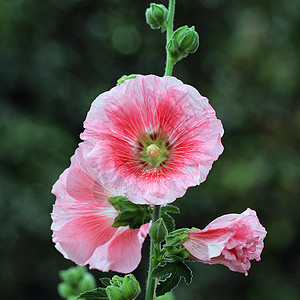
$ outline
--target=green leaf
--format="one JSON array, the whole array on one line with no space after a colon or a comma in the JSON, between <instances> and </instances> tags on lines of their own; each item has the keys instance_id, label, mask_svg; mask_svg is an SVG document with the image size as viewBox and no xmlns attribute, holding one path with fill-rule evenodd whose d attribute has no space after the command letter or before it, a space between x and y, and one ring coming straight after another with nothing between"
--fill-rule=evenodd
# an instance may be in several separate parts
<instances>
[{"instance_id":1,"label":"green leaf","mask_svg":"<svg viewBox=\"0 0 300 300\"><path fill-rule=\"evenodd\" d=\"M143 224L150 222L151 218L147 211L141 210L138 210L134 211L126 211L122 212L116 217L112 226L116 228L121 226L125 226L129 225L131 230L132 229L136 229L140 228Z\"/></svg>"},{"instance_id":2,"label":"green leaf","mask_svg":"<svg viewBox=\"0 0 300 300\"><path fill-rule=\"evenodd\" d=\"M185 263L177 261L176 264L177 271L180 276L183 277L187 285L188 283L188 285L192 282L192 278L193 276L192 271Z\"/></svg>"},{"instance_id":3,"label":"green leaf","mask_svg":"<svg viewBox=\"0 0 300 300\"><path fill-rule=\"evenodd\" d=\"M169 262L162 264L159 265L152 271L151 276L155 278L161 279L161 280L157 288L157 296L159 296L163 295L168 292L172 291L178 284L182 276L187 284L190 284L192 280L192 272L190 268L184 263L179 261L175 261L173 262Z\"/></svg>"},{"instance_id":4,"label":"green leaf","mask_svg":"<svg viewBox=\"0 0 300 300\"><path fill-rule=\"evenodd\" d=\"M106 300L108 299L107 295L106 290L105 288L97 288L95 289L81 293L80 295L76 297L76 299L93 300Z\"/></svg>"},{"instance_id":5,"label":"green leaf","mask_svg":"<svg viewBox=\"0 0 300 300\"><path fill-rule=\"evenodd\" d=\"M160 264L155 268L153 270L151 274L152 277L157 278L162 278L169 275L170 274L175 270L174 262L169 262L171 263L166 263Z\"/></svg>"},{"instance_id":6,"label":"green leaf","mask_svg":"<svg viewBox=\"0 0 300 300\"><path fill-rule=\"evenodd\" d=\"M101 278L99 279L103 285L108 286L111 284L111 279L109 278L103 277L105 278Z\"/></svg>"},{"instance_id":7,"label":"green leaf","mask_svg":"<svg viewBox=\"0 0 300 300\"><path fill-rule=\"evenodd\" d=\"M123 201L125 201L128 199L124 196L117 196L113 197L108 197L107 200L113 205L116 210L120 211L121 209L120 203Z\"/></svg>"},{"instance_id":8,"label":"green leaf","mask_svg":"<svg viewBox=\"0 0 300 300\"><path fill-rule=\"evenodd\" d=\"M163 213L162 212L161 217L164 221L166 227L168 231L168 232L172 232L175 228L175 222L173 218L167 213Z\"/></svg>"},{"instance_id":9,"label":"green leaf","mask_svg":"<svg viewBox=\"0 0 300 300\"><path fill-rule=\"evenodd\" d=\"M140 228L144 224L150 222L151 218L151 210L149 210L149 205L143 205L135 204L130 201L124 196L118 196L114 197L107 197L108 201L113 205L115 209L119 211L120 213L115 219L112 227L117 228L121 226L125 226L129 225L130 229L136 229Z\"/></svg>"},{"instance_id":10,"label":"green leaf","mask_svg":"<svg viewBox=\"0 0 300 300\"><path fill-rule=\"evenodd\" d=\"M174 213L180 213L180 209L177 207L173 205L166 205L168 206L161 207L161 213L171 212Z\"/></svg>"},{"instance_id":11,"label":"green leaf","mask_svg":"<svg viewBox=\"0 0 300 300\"><path fill-rule=\"evenodd\" d=\"M180 276L179 276L176 274L172 274L172 275L163 281L160 282L156 289L156 296L161 296L168 292L172 291L172 290L178 286L180 280Z\"/></svg>"}]
</instances>

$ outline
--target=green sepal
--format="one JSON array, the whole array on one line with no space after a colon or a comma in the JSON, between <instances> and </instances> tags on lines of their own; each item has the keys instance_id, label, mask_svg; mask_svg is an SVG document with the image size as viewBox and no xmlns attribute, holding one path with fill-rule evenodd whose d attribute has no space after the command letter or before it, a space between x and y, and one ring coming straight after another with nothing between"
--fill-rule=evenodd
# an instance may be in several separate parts
<instances>
[{"instance_id":1,"label":"green sepal","mask_svg":"<svg viewBox=\"0 0 300 300\"><path fill-rule=\"evenodd\" d=\"M121 287L123 283L124 278L121 277L117 275L115 275L112 277L111 284L113 286Z\"/></svg>"},{"instance_id":2,"label":"green sepal","mask_svg":"<svg viewBox=\"0 0 300 300\"><path fill-rule=\"evenodd\" d=\"M170 262L164 263L159 265L152 271L151 276L160 280L159 284L156 289L156 295L161 296L168 292L172 291L179 283L181 278L184 278L186 284L190 284L192 280L192 272L190 268L184 263L179 261Z\"/></svg>"},{"instance_id":3,"label":"green sepal","mask_svg":"<svg viewBox=\"0 0 300 300\"><path fill-rule=\"evenodd\" d=\"M125 300L125 299L122 294L122 292L119 288L119 287L112 285L107 287L106 288L106 292L109 300Z\"/></svg>"},{"instance_id":4,"label":"green sepal","mask_svg":"<svg viewBox=\"0 0 300 300\"><path fill-rule=\"evenodd\" d=\"M116 217L112 226L113 227L117 228L121 226L125 226L129 225L130 229L136 229L140 228L144 224L149 223L151 219L151 209L149 205L141 205L135 204L129 201L126 197L122 196L117 196L115 197L107 197L108 201L113 205L116 210L120 211L119 215Z\"/></svg>"},{"instance_id":5,"label":"green sepal","mask_svg":"<svg viewBox=\"0 0 300 300\"><path fill-rule=\"evenodd\" d=\"M166 252L166 256L174 260L182 261L186 261L190 255L190 254L182 245L186 240L188 238L188 234L187 233L191 230L186 228L182 228L174 231L169 234L166 238L166 242L163 248Z\"/></svg>"},{"instance_id":6,"label":"green sepal","mask_svg":"<svg viewBox=\"0 0 300 300\"><path fill-rule=\"evenodd\" d=\"M107 300L109 299L107 295L106 290L105 288L95 288L95 289L88 291L82 293L75 298L75 299L94 300Z\"/></svg>"},{"instance_id":7,"label":"green sepal","mask_svg":"<svg viewBox=\"0 0 300 300\"><path fill-rule=\"evenodd\" d=\"M133 274L129 274L124 277L122 288L121 287L122 294L124 298L129 300L134 299L141 293L141 289L139 283L136 279Z\"/></svg>"}]
</instances>

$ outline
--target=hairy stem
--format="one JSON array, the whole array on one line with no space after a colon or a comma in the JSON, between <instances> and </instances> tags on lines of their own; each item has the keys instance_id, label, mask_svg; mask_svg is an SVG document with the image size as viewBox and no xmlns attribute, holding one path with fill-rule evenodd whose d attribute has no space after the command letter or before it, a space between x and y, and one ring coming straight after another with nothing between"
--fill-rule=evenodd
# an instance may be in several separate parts
<instances>
[{"instance_id":1,"label":"hairy stem","mask_svg":"<svg viewBox=\"0 0 300 300\"><path fill-rule=\"evenodd\" d=\"M168 10L169 10L168 16L168 20L166 30L166 44L168 43L172 36L173 30L173 24L175 8L175 0L169 0L169 6ZM166 64L165 72L164 76L170 75L168 76L172 75L172 72L174 63L171 59L169 52L166 49L167 53Z\"/></svg>"},{"instance_id":2,"label":"hairy stem","mask_svg":"<svg viewBox=\"0 0 300 300\"><path fill-rule=\"evenodd\" d=\"M156 267L157 263L156 250L155 243L151 238L150 253L150 257L148 275L147 285L146 296L145 300L153 300L155 296L156 281L154 277L153 279L151 275L152 270ZM153 209L152 221L152 225L160 216L160 207L159 205L155 205Z\"/></svg>"}]
</instances>

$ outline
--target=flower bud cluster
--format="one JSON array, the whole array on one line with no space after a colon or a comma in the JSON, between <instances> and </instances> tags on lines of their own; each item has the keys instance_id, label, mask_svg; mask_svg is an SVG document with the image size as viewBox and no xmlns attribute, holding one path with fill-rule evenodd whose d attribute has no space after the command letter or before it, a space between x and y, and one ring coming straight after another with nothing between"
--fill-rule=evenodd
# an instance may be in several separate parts
<instances>
[{"instance_id":1,"label":"flower bud cluster","mask_svg":"<svg viewBox=\"0 0 300 300\"><path fill-rule=\"evenodd\" d=\"M58 291L61 297L68 299L75 299L77 295L81 293L96 288L96 283L94 278L91 274L87 272L85 267L81 266L76 266L66 270L60 271L59 275L63 281L63 282L58 285Z\"/></svg>"},{"instance_id":2,"label":"flower bud cluster","mask_svg":"<svg viewBox=\"0 0 300 300\"><path fill-rule=\"evenodd\" d=\"M106 292L109 300L132 300L136 298L140 293L141 291L140 286L134 275L130 274L128 274L123 278L116 275L112 278L111 283L112 284L106 287Z\"/></svg>"},{"instance_id":3,"label":"flower bud cluster","mask_svg":"<svg viewBox=\"0 0 300 300\"><path fill-rule=\"evenodd\" d=\"M173 34L171 38L166 45L166 49L173 63L175 63L179 61L190 53L194 53L197 49L199 45L199 34L195 31L195 27L193 26L189 28L187 25L179 27ZM157 29L161 28L162 32L166 29L170 29L168 22L169 22L168 17L169 11L164 5L160 4L151 3L149 8L146 11L146 21L152 29Z\"/></svg>"}]
</instances>

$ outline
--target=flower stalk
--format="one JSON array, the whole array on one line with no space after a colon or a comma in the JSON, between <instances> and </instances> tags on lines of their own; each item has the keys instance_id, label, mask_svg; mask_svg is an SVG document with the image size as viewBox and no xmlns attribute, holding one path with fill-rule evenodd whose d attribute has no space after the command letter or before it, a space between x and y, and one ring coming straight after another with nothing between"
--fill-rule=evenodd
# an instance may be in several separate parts
<instances>
[{"instance_id":1,"label":"flower stalk","mask_svg":"<svg viewBox=\"0 0 300 300\"><path fill-rule=\"evenodd\" d=\"M155 296L156 280L155 278L152 278L151 274L153 269L155 268L158 263L156 254L157 252L157 247L160 247L160 243L156 243L153 239L151 239L150 250L150 257L148 275L147 283L146 296L145 300L153 300ZM152 224L157 220L160 218L160 205L156 205L153 207Z\"/></svg>"},{"instance_id":2,"label":"flower stalk","mask_svg":"<svg viewBox=\"0 0 300 300\"><path fill-rule=\"evenodd\" d=\"M146 293L146 300L151 300L155 299L156 279L151 276L152 271L156 266L158 262L156 255L156 247L160 247L160 244L156 243L153 239L151 239L150 252L150 257L148 275ZM168 19L166 29L166 46L172 36L173 32L173 24L175 8L175 0L169 0L168 15ZM166 65L165 72L164 76L171 76L173 68L174 63L171 59L168 49L167 52ZM160 218L160 205L155 205L153 209L152 224Z\"/></svg>"},{"instance_id":3,"label":"flower stalk","mask_svg":"<svg viewBox=\"0 0 300 300\"><path fill-rule=\"evenodd\" d=\"M167 45L171 38L173 33L173 24L175 8L175 0L169 0L168 19L167 25L166 28L166 45ZM171 56L168 50L166 48L167 53L166 64L165 72L164 76L171 76L174 64L174 63L171 58Z\"/></svg>"},{"instance_id":4,"label":"flower stalk","mask_svg":"<svg viewBox=\"0 0 300 300\"><path fill-rule=\"evenodd\" d=\"M156 248L159 247L160 249L160 244L151 239L150 249L149 266L147 284L146 292L146 296L145 300L151 300L155 299L155 291L157 282L155 278L152 278L151 274L153 269L155 268L158 263L156 255L157 251ZM166 29L166 46L172 36L173 32L173 24L175 8L175 0L169 0L168 15L168 19ZM168 50L166 50L167 54L165 72L164 76L171 76L172 74L174 62L172 61ZM160 218L160 205L155 205L153 209L152 224Z\"/></svg>"}]
</instances>

